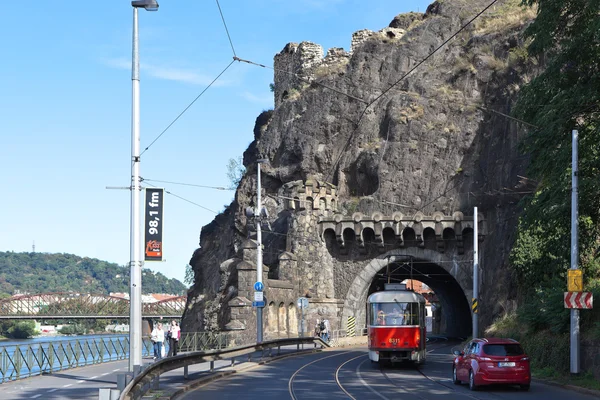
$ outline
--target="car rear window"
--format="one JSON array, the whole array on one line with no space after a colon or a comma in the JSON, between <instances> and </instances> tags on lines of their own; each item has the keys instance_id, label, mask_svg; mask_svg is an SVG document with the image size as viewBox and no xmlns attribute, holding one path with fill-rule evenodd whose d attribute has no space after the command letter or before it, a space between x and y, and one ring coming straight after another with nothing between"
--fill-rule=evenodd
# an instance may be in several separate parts
<instances>
[{"instance_id":1,"label":"car rear window","mask_svg":"<svg viewBox=\"0 0 600 400\"><path fill-rule=\"evenodd\" d=\"M525 354L523 350L519 344L488 344L483 346L483 352L488 355L497 356L516 356Z\"/></svg>"}]
</instances>

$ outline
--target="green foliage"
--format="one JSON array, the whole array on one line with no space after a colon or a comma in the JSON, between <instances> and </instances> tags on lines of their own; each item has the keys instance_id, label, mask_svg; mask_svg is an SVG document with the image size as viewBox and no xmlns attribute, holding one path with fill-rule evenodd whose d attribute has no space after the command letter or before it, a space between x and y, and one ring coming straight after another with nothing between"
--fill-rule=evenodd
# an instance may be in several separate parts
<instances>
[{"instance_id":1,"label":"green foliage","mask_svg":"<svg viewBox=\"0 0 600 400\"><path fill-rule=\"evenodd\" d=\"M236 159L230 158L227 165L227 177L230 183L229 189L236 189L241 179L244 175L246 171L244 166L242 157L241 156Z\"/></svg>"},{"instance_id":2,"label":"green foliage","mask_svg":"<svg viewBox=\"0 0 600 400\"><path fill-rule=\"evenodd\" d=\"M96 259L84 258L72 254L28 253L0 252L0 296L12 295L17 292L26 293L65 292L69 291L102 294L108 294L112 292L129 292L129 269L116 264ZM164 293L181 295L185 293L186 287L176 279L170 279L159 273L154 272L148 269L142 269L142 285L144 293Z\"/></svg>"},{"instance_id":3,"label":"green foliage","mask_svg":"<svg viewBox=\"0 0 600 400\"><path fill-rule=\"evenodd\" d=\"M275 85L274 83L270 83L269 86L270 91L273 92L275 91Z\"/></svg>"},{"instance_id":4,"label":"green foliage","mask_svg":"<svg viewBox=\"0 0 600 400\"><path fill-rule=\"evenodd\" d=\"M64 325L59 331L59 333L67 335L83 335L87 333L88 333L88 329L82 324L74 323L76 324Z\"/></svg>"},{"instance_id":5,"label":"green foliage","mask_svg":"<svg viewBox=\"0 0 600 400\"><path fill-rule=\"evenodd\" d=\"M532 125L522 143L522 150L531 156L528 178L538 181L536 192L524 201L524 212L519 222L516 241L511 253L511 262L520 290L520 305L516 319L523 329L515 333L532 359L532 367L543 374L568 374L569 334L569 312L563 307L563 293L566 289L566 274L570 265L571 241L570 225L571 213L571 132L576 128L579 132L579 265L584 274L584 289L598 293L600 285L600 262L598 258L600 238L600 113L600 63L600 1L556 0L523 0L524 4L538 7L538 16L526 31L529 55L537 58L538 64L545 66L545 70L520 91L514 115ZM600 319L597 310L581 311L581 333L586 338L600 338ZM512 49L509 59L514 64L520 63L526 56L521 48Z\"/></svg>"},{"instance_id":6,"label":"green foliage","mask_svg":"<svg viewBox=\"0 0 600 400\"><path fill-rule=\"evenodd\" d=\"M191 265L189 264L187 264L185 268L185 272L184 283L188 285L193 285L195 277L194 272Z\"/></svg>"},{"instance_id":7,"label":"green foliage","mask_svg":"<svg viewBox=\"0 0 600 400\"><path fill-rule=\"evenodd\" d=\"M17 339L24 339L29 338L40 333L36 330L36 326L34 321L21 321L17 322L11 322L7 325L11 325L6 330L1 333L6 333L9 337Z\"/></svg>"}]
</instances>

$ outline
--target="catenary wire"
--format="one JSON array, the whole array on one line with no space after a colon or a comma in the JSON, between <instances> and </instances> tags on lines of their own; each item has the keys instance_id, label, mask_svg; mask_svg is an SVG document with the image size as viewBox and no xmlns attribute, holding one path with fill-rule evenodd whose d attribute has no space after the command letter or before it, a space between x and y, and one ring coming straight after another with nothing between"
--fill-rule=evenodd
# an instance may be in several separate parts
<instances>
[{"instance_id":1,"label":"catenary wire","mask_svg":"<svg viewBox=\"0 0 600 400\"><path fill-rule=\"evenodd\" d=\"M191 204L211 212L215 214L219 214L219 213L215 211L201 205L185 198L174 193L166 189L163 190L168 194L171 195ZM157 186L154 185L149 183L145 183L148 185L156 188Z\"/></svg>"},{"instance_id":2,"label":"catenary wire","mask_svg":"<svg viewBox=\"0 0 600 400\"><path fill-rule=\"evenodd\" d=\"M171 127L200 97L220 78L229 68L235 61L231 61L210 83L186 108L160 133L141 153L140 156L144 154L150 147L164 135Z\"/></svg>"},{"instance_id":3,"label":"catenary wire","mask_svg":"<svg viewBox=\"0 0 600 400\"><path fill-rule=\"evenodd\" d=\"M187 186L212 189L226 191L231 191L236 190L231 188L221 187L210 186L195 184L178 182L159 180L149 179L145 178L141 178L141 181L151 182L164 183L170 184Z\"/></svg>"},{"instance_id":4,"label":"catenary wire","mask_svg":"<svg viewBox=\"0 0 600 400\"><path fill-rule=\"evenodd\" d=\"M216 0L216 1L223 24L225 28L231 47L233 54L234 58L235 57L237 56L235 50L229 31L219 2L219 0Z\"/></svg>"}]
</instances>

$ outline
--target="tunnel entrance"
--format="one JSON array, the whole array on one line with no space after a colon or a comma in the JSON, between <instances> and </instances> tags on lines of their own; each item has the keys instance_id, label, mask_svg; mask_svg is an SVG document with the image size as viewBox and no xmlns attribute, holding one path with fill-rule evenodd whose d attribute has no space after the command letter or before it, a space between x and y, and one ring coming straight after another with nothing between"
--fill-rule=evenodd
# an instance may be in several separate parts
<instances>
[{"instance_id":1,"label":"tunnel entrance","mask_svg":"<svg viewBox=\"0 0 600 400\"><path fill-rule=\"evenodd\" d=\"M451 274L437 264L410 256L395 255L387 258L387 265L376 274L369 287L367 296L377 291L384 290L384 283L407 283L407 288L420 292L425 296L431 306L432 318L432 333L456 337L468 337L471 331L472 321L469 305L461 287Z\"/></svg>"},{"instance_id":2,"label":"tunnel entrance","mask_svg":"<svg viewBox=\"0 0 600 400\"><path fill-rule=\"evenodd\" d=\"M372 260L354 281L353 286L347 294L342 317L355 316L358 324L366 324L366 301L369 295L377 291L384 290L385 283L407 283L407 288L411 289L411 283L416 292L416 282L423 283L426 293L432 293L435 295L428 295L432 313L432 329L431 333L444 335L450 337L469 337L472 329L472 319L470 306L467 299L471 294L470 287L464 288L460 285L466 283L465 269L461 266L463 262L450 259L443 256L439 253L426 249L411 248L392 252ZM462 279L458 280L454 276L458 274Z\"/></svg>"}]
</instances>

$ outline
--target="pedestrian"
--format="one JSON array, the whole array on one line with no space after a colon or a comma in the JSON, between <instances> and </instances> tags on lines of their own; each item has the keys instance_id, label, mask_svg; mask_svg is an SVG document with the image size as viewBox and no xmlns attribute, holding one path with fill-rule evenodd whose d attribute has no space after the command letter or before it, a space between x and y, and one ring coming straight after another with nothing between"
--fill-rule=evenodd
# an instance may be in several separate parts
<instances>
[{"instance_id":1,"label":"pedestrian","mask_svg":"<svg viewBox=\"0 0 600 400\"><path fill-rule=\"evenodd\" d=\"M180 339L181 332L180 328L174 319L171 323L167 336L169 340L169 348L168 357L177 355L177 351L178 343Z\"/></svg>"},{"instance_id":2,"label":"pedestrian","mask_svg":"<svg viewBox=\"0 0 600 400\"><path fill-rule=\"evenodd\" d=\"M328 319L325 319L324 322L325 326L326 338L326 342L328 342L330 341L330 337L331 329L330 324Z\"/></svg>"},{"instance_id":3,"label":"pedestrian","mask_svg":"<svg viewBox=\"0 0 600 400\"><path fill-rule=\"evenodd\" d=\"M154 355L153 360L160 360L162 357L163 346L164 340L164 333L162 323L158 323L153 329L151 333L151 340L153 344L153 349Z\"/></svg>"},{"instance_id":4,"label":"pedestrian","mask_svg":"<svg viewBox=\"0 0 600 400\"><path fill-rule=\"evenodd\" d=\"M325 319L322 319L319 325L320 336L323 341L326 341L328 335L326 323L325 325Z\"/></svg>"},{"instance_id":5,"label":"pedestrian","mask_svg":"<svg viewBox=\"0 0 600 400\"><path fill-rule=\"evenodd\" d=\"M315 337L319 337L321 336L320 325L320 319L318 319L317 318L316 323L314 330L314 335Z\"/></svg>"}]
</instances>

